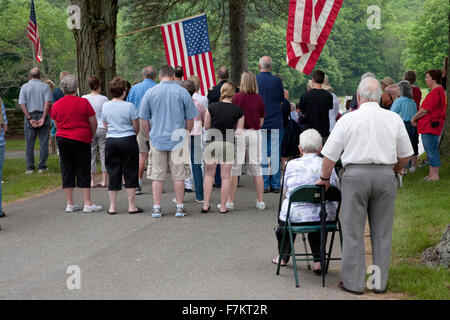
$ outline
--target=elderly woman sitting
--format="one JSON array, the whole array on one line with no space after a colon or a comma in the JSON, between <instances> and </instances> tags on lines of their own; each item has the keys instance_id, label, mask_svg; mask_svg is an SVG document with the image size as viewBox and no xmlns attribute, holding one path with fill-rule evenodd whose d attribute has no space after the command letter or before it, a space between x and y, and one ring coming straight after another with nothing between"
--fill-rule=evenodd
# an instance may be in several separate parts
<instances>
[{"instance_id":1,"label":"elderly woman sitting","mask_svg":"<svg viewBox=\"0 0 450 320\"><path fill-rule=\"evenodd\" d=\"M305 185L313 185L320 177L323 159L319 155L322 148L322 138L319 132L314 129L310 129L303 132L300 136L300 142L299 149L302 157L290 161L287 165L285 174L284 191L286 198L283 203L279 217L279 225L275 231L278 242L278 250L280 250L283 233L281 226L285 226L290 194L298 187ZM320 220L320 204L298 203L294 203L291 207L290 215L289 219L292 225L306 225L317 224ZM320 233L308 233L308 239L314 259L314 265L313 270L317 275L321 275L320 262ZM336 217L337 203L327 203L327 220L334 221ZM339 187L338 178L333 168L330 184ZM291 250L289 242L286 242L281 252L285 254L289 254ZM289 260L289 256L283 256L280 266L285 266ZM273 264L278 264L279 256L272 260Z\"/></svg>"}]
</instances>

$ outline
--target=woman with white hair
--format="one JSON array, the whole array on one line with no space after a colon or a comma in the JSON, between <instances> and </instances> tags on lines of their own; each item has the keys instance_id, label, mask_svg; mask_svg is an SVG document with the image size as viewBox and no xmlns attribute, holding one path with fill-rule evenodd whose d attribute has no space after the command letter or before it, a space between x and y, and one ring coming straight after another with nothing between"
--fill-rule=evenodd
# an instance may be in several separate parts
<instances>
[{"instance_id":1,"label":"woman with white hair","mask_svg":"<svg viewBox=\"0 0 450 320\"><path fill-rule=\"evenodd\" d=\"M56 139L60 155L60 162L63 188L67 199L66 213L82 210L73 200L73 189L76 187L81 188L84 196L84 212L89 213L102 210L102 207L92 203L90 195L90 189L91 177L90 173L91 165L91 144L93 135L96 133L97 125L96 113L87 99L81 98L76 96L78 88L78 78L74 75L67 75L62 80L60 86L63 91L65 96L57 101L52 107L51 117L55 122L57 130Z\"/></svg>"},{"instance_id":2,"label":"woman with white hair","mask_svg":"<svg viewBox=\"0 0 450 320\"><path fill-rule=\"evenodd\" d=\"M287 165L284 180L284 192L286 196L282 206L278 221L279 225L275 230L276 235L278 242L278 252L280 252L281 243L283 234L281 227L285 225L290 195L297 187L307 185L314 185L320 178L323 159L318 155L322 149L322 138L319 132L314 129L310 129L303 132L300 136L300 142L299 149L302 157L290 161ZM292 225L306 225L317 224L320 220L320 204L300 203L294 203L291 207L290 215L289 219ZM314 259L314 263L313 270L317 275L321 275L320 258L320 233L308 233L308 239ZM327 203L327 221L334 221L336 217L337 203ZM338 177L333 169L330 179L330 184L339 187ZM281 251L282 253L289 254L291 250L289 242L285 242L285 244ZM283 256L280 266L286 266L289 260L289 256ZM272 260L273 264L278 264L279 256Z\"/></svg>"},{"instance_id":3,"label":"woman with white hair","mask_svg":"<svg viewBox=\"0 0 450 320\"><path fill-rule=\"evenodd\" d=\"M399 98L395 99L392 105L390 110L400 115L403 120L411 142L413 146L417 144L417 129L410 123L416 113L417 109L416 103L413 99L412 87L410 82L404 80L397 84L399 94ZM409 164L410 172L414 172L416 168L415 166L417 158L416 152L411 161L411 166Z\"/></svg>"}]
</instances>

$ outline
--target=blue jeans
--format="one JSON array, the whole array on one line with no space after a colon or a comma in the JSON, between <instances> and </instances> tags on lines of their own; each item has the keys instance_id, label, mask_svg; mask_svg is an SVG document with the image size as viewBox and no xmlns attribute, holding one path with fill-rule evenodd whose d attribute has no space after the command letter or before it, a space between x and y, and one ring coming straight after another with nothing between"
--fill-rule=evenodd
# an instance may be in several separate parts
<instances>
[{"instance_id":1,"label":"blue jeans","mask_svg":"<svg viewBox=\"0 0 450 320\"><path fill-rule=\"evenodd\" d=\"M0 215L2 215L2 187L1 183L2 177L3 168L5 156L5 144L1 145L0 146Z\"/></svg>"},{"instance_id":2,"label":"blue jeans","mask_svg":"<svg viewBox=\"0 0 450 320\"><path fill-rule=\"evenodd\" d=\"M439 153L438 149L439 141L439 136L431 134L422 134L422 142L426 153L427 153L430 166L433 167L441 167L441 162Z\"/></svg>"},{"instance_id":3,"label":"blue jeans","mask_svg":"<svg viewBox=\"0 0 450 320\"><path fill-rule=\"evenodd\" d=\"M262 157L263 179L264 181L264 189L268 189L269 187L279 189L280 187L281 172L280 167L281 150L281 146L284 130L282 129L269 129L265 130L262 130L262 140L263 144L262 149L263 154ZM269 171L268 166L268 160L269 156L271 159L271 164L270 175L268 175ZM272 133L274 133L273 140L275 141L272 141ZM276 134L278 134L278 139L276 139ZM274 154L271 154L273 150Z\"/></svg>"},{"instance_id":4,"label":"blue jeans","mask_svg":"<svg viewBox=\"0 0 450 320\"><path fill-rule=\"evenodd\" d=\"M202 201L204 200L203 183L202 163L201 140L201 136L191 136L191 155L192 171L194 182L196 197L197 200Z\"/></svg>"}]
</instances>

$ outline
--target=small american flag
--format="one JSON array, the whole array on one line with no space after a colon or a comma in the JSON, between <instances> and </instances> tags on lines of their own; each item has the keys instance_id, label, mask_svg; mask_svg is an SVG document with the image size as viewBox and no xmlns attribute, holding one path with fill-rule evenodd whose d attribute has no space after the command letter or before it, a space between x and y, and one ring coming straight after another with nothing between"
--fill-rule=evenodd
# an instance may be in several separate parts
<instances>
[{"instance_id":1,"label":"small american flag","mask_svg":"<svg viewBox=\"0 0 450 320\"><path fill-rule=\"evenodd\" d=\"M31 2L31 6L30 17L28 25L28 30L27 34L30 39L34 44L35 48L35 52L37 61L40 63L42 62L42 53L40 41L39 32L36 18L36 14L35 10L34 1L32 0Z\"/></svg>"},{"instance_id":2,"label":"small american flag","mask_svg":"<svg viewBox=\"0 0 450 320\"><path fill-rule=\"evenodd\" d=\"M289 14L287 32L287 62L289 66L306 74L310 74L317 62L324 47L344 0L290 0Z\"/></svg>"},{"instance_id":3,"label":"small american flag","mask_svg":"<svg viewBox=\"0 0 450 320\"><path fill-rule=\"evenodd\" d=\"M173 67L182 66L184 71L184 79L192 75L197 75L201 81L201 95L205 96L210 88L216 85L216 82L209 38L206 14L202 14L194 17L162 25L161 29L166 52L167 63Z\"/></svg>"}]
</instances>

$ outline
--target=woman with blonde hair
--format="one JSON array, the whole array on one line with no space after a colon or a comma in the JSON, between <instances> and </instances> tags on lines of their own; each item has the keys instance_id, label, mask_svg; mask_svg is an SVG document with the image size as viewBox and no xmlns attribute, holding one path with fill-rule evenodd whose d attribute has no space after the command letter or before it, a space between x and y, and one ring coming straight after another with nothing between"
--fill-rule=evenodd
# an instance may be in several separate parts
<instances>
[{"instance_id":1,"label":"woman with blonde hair","mask_svg":"<svg viewBox=\"0 0 450 320\"><path fill-rule=\"evenodd\" d=\"M265 115L264 102L262 98L258 93L258 87L255 75L252 72L248 71L241 74L240 91L233 98L232 103L242 108L244 115L244 133L236 138L237 158L235 163L232 168L232 179L229 198L226 207L229 209L234 209L234 200L238 182L238 178L242 173L242 164L247 164L247 174L253 177L257 194L256 209L265 210L265 204L263 200L264 186L264 182L262 176L262 168L261 164L262 156L262 138L260 130L263 124Z\"/></svg>"},{"instance_id":2,"label":"woman with blonde hair","mask_svg":"<svg viewBox=\"0 0 450 320\"><path fill-rule=\"evenodd\" d=\"M233 84L226 82L221 89L221 97L220 102L211 104L206 112L204 124L206 130L208 130L206 139L207 143L204 153L205 168L204 189L204 201L201 213L205 214L211 210L210 201L217 164L220 163L221 177L222 181L221 190L221 196L220 213L224 214L229 213L225 205L229 195L231 178L231 170L234 159L234 137L235 129L237 134L244 128L244 114L242 110L239 106L232 104L232 100L235 94L236 89Z\"/></svg>"}]
</instances>

